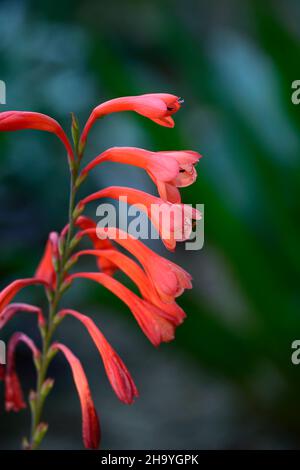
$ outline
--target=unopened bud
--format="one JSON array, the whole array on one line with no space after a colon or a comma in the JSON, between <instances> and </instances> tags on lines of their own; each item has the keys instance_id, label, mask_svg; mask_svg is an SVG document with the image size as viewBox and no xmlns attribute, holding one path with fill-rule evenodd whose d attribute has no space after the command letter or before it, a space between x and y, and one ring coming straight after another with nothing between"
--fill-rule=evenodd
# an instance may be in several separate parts
<instances>
[{"instance_id":1,"label":"unopened bud","mask_svg":"<svg viewBox=\"0 0 300 470\"><path fill-rule=\"evenodd\" d=\"M34 446L35 448L38 447L45 436L46 433L48 429L48 424L43 422L41 422L37 427L33 437Z\"/></svg>"},{"instance_id":2,"label":"unopened bud","mask_svg":"<svg viewBox=\"0 0 300 470\"><path fill-rule=\"evenodd\" d=\"M54 380L51 378L49 378L45 380L42 386L41 391L42 398L45 399L48 395L52 389L54 385Z\"/></svg>"}]
</instances>

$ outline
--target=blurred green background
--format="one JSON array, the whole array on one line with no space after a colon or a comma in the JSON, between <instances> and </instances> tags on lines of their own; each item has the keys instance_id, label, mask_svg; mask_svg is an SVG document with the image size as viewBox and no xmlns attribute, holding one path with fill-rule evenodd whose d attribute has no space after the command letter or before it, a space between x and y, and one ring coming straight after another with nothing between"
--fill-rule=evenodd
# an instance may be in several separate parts
<instances>
[{"instance_id":1,"label":"blurred green background","mask_svg":"<svg viewBox=\"0 0 300 470\"><path fill-rule=\"evenodd\" d=\"M188 252L181 248L172 258L192 273L195 287L178 301L188 313L188 319L178 331L176 341L155 351L139 330L130 313L117 299L103 289L87 282L79 283L69 292L66 304L92 316L124 360L135 378L141 396L133 406L127 407L119 403L110 389L97 353L85 331L72 319L66 320L57 335L82 359L89 378L103 427L103 448L117 449L266 448L298 448L300 444L300 368L291 364L291 342L300 337L299 280L300 108L291 103L291 82L300 78L300 4L295 0L158 1L26 0L0 2L0 78L7 83L7 106L1 105L1 110L21 109L48 113L69 129L71 111L75 112L83 124L95 104L117 96L155 92L170 92L185 98L185 105L177 116L175 130L162 128L133 113L114 115L96 124L89 141L87 158L91 158L110 145L130 145L159 150L191 148L204 155L198 166L198 179L195 185L183 191L184 202L205 204L205 247L200 252ZM62 229L67 216L68 173L62 146L53 136L27 130L16 134L0 134L0 161L1 287L16 278L30 276L37 264L49 231ZM57 384L48 401L45 417L51 426L43 448L82 448L79 404L67 365L62 357L58 355L51 370ZM109 184L123 184L154 192L152 183L143 172L133 168L108 164L93 172L85 191L91 192ZM20 440L28 432L29 412L7 415L0 406L0 449L18 448ZM5 340L18 328L38 339L34 320L20 313L0 335ZM34 383L34 373L29 353L20 347L18 364L26 392ZM25 298L35 302L44 302L41 290L27 289Z\"/></svg>"}]
</instances>

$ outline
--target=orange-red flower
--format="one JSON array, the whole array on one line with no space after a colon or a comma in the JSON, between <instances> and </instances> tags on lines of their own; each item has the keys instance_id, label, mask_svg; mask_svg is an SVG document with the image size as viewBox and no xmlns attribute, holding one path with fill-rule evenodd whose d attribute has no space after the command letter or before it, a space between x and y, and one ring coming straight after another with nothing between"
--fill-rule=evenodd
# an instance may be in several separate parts
<instances>
[{"instance_id":1,"label":"orange-red flower","mask_svg":"<svg viewBox=\"0 0 300 470\"><path fill-rule=\"evenodd\" d=\"M57 121L50 117L46 115L40 113L23 111L8 111L0 113L0 131L15 131L27 129L32 129L44 131L53 133L61 140L65 147L67 151L68 155L71 160L74 160L74 156L72 148L70 143L65 133L60 125Z\"/></svg>"},{"instance_id":2,"label":"orange-red flower","mask_svg":"<svg viewBox=\"0 0 300 470\"><path fill-rule=\"evenodd\" d=\"M5 405L6 411L13 411L17 412L26 407L20 383L18 376L16 372L15 361L15 350L19 342L25 343L31 350L34 358L37 359L40 355L39 351L32 340L25 334L20 332L15 332L11 338L8 345L7 360L7 364L5 372Z\"/></svg>"},{"instance_id":3,"label":"orange-red flower","mask_svg":"<svg viewBox=\"0 0 300 470\"><path fill-rule=\"evenodd\" d=\"M171 94L157 93L134 96L123 97L110 100L99 105L93 110L84 128L81 139L82 143L86 142L87 136L91 128L96 120L106 115L117 112L129 111L133 111L141 115L150 119L160 125L167 127L174 127L174 122L171 116L179 110L183 100L176 96Z\"/></svg>"},{"instance_id":4,"label":"orange-red flower","mask_svg":"<svg viewBox=\"0 0 300 470\"><path fill-rule=\"evenodd\" d=\"M128 204L137 205L142 211L146 212L149 218L160 235L163 242L169 250L174 250L177 241L183 241L189 239L192 231L192 219L201 220L201 214L197 209L185 204L172 204L142 191L131 188L114 186L96 192L86 197L80 201L79 206L81 209L88 203L94 200L107 197L119 200L120 197L125 197Z\"/></svg>"},{"instance_id":5,"label":"orange-red flower","mask_svg":"<svg viewBox=\"0 0 300 470\"><path fill-rule=\"evenodd\" d=\"M35 274L35 278L42 279L46 282L54 289L56 282L56 274L54 266L54 262L58 259L58 245L59 237L56 232L51 232L49 236L43 256L37 268Z\"/></svg>"},{"instance_id":6,"label":"orange-red flower","mask_svg":"<svg viewBox=\"0 0 300 470\"><path fill-rule=\"evenodd\" d=\"M92 397L88 382L80 360L75 356L69 348L62 344L58 343L54 343L52 346L52 350L58 350L62 352L67 360L71 368L74 380L78 393L80 401L82 413L82 427L83 441L86 448L91 449L96 449L99 447L100 439L100 428L99 421Z\"/></svg>"},{"instance_id":7,"label":"orange-red flower","mask_svg":"<svg viewBox=\"0 0 300 470\"><path fill-rule=\"evenodd\" d=\"M45 325L45 319L43 315L42 310L38 307L32 305L21 303L12 303L14 304L10 304L4 308L0 314L0 329L2 329L15 314L20 311L29 313L33 313L37 315L38 319L38 323L40 327Z\"/></svg>"},{"instance_id":8,"label":"orange-red flower","mask_svg":"<svg viewBox=\"0 0 300 470\"><path fill-rule=\"evenodd\" d=\"M97 227L96 232L99 238L103 238L107 237L123 247L135 256L144 268L148 276L151 280L162 300L166 302L173 302L175 298L181 295L185 289L192 289L191 275L182 268L169 260L159 255L131 235L115 227L104 227L106 228ZM81 237L88 234L93 229L89 229L80 233L78 236Z\"/></svg>"},{"instance_id":9,"label":"orange-red flower","mask_svg":"<svg viewBox=\"0 0 300 470\"><path fill-rule=\"evenodd\" d=\"M99 252L102 257L106 257L114 263L116 267L124 272L137 286L143 298L160 309L162 314L164 313L166 319L177 326L182 323L186 316L184 311L173 301L168 298L168 302L164 302L159 295L152 280L135 261L124 254L115 249L116 250L83 250L76 253L73 257L73 259L78 259L78 257L85 255L90 255L99 257Z\"/></svg>"},{"instance_id":10,"label":"orange-red flower","mask_svg":"<svg viewBox=\"0 0 300 470\"><path fill-rule=\"evenodd\" d=\"M96 166L106 161L111 161L126 164L130 164L145 169L153 180L157 187L162 200L180 204L181 200L180 194L177 188L189 186L196 180L197 174L194 167L201 157L197 152L189 151L179 151L153 152L138 148L132 147L114 147L105 151L90 162L82 171L82 175L86 175L90 171Z\"/></svg>"},{"instance_id":11,"label":"orange-red flower","mask_svg":"<svg viewBox=\"0 0 300 470\"><path fill-rule=\"evenodd\" d=\"M153 345L157 346L162 342L168 342L174 339L174 335L175 325L165 318L165 313L149 302L142 299L132 292L129 289L113 278L103 273L95 273L84 272L80 273L76 273L69 276L70 281L79 278L83 278L90 279L102 285L112 292L124 302L128 306L144 333L152 343Z\"/></svg>"},{"instance_id":12,"label":"orange-red flower","mask_svg":"<svg viewBox=\"0 0 300 470\"><path fill-rule=\"evenodd\" d=\"M8 285L7 287L0 292L0 313L6 307L17 294L20 290L26 287L31 285L42 284L48 286L48 283L43 279L33 278L29 278L27 279L23 279L17 280Z\"/></svg>"},{"instance_id":13,"label":"orange-red flower","mask_svg":"<svg viewBox=\"0 0 300 470\"><path fill-rule=\"evenodd\" d=\"M63 318L65 315L70 315L81 321L88 331L96 346L102 358L109 381L116 394L121 401L127 404L131 404L138 395L137 389L130 374L121 359L107 341L102 333L95 324L92 319L72 309L64 309L59 312L59 317Z\"/></svg>"}]
</instances>

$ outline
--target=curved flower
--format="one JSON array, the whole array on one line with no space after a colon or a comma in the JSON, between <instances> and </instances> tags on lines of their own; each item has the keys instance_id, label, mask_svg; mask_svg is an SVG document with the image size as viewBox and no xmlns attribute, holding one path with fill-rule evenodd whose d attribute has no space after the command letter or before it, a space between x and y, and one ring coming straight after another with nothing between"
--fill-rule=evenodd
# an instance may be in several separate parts
<instances>
[{"instance_id":1,"label":"curved flower","mask_svg":"<svg viewBox=\"0 0 300 470\"><path fill-rule=\"evenodd\" d=\"M50 117L44 114L34 112L20 111L8 111L0 113L0 131L15 131L27 129L32 129L44 131L53 133L61 140L65 147L70 160L74 160L74 156L72 148L70 143L65 133L60 125L57 121Z\"/></svg>"},{"instance_id":2,"label":"curved flower","mask_svg":"<svg viewBox=\"0 0 300 470\"><path fill-rule=\"evenodd\" d=\"M37 315L38 319L39 326L44 326L45 324L45 319L43 315L42 310L38 307L32 305L21 303L12 303L14 304L10 304L4 308L0 314L0 329L2 329L18 311L21 311L29 313L34 313Z\"/></svg>"},{"instance_id":3,"label":"curved flower","mask_svg":"<svg viewBox=\"0 0 300 470\"><path fill-rule=\"evenodd\" d=\"M17 280L13 282L10 284L0 292L0 313L6 307L17 294L20 290L30 285L42 284L48 287L49 286L47 282L43 279L33 278L29 278L27 279L23 279Z\"/></svg>"},{"instance_id":4,"label":"curved flower","mask_svg":"<svg viewBox=\"0 0 300 470\"><path fill-rule=\"evenodd\" d=\"M192 219L201 220L201 213L197 210L186 204L173 204L163 201L159 198L151 195L142 191L131 188L114 186L96 192L88 196L81 200L78 206L81 210L88 203L94 200L107 197L112 198L117 200L121 197L125 197L128 204L138 205L141 210L145 212L159 233L164 244L169 250L174 250L177 241L184 241L190 238L192 230Z\"/></svg>"},{"instance_id":5,"label":"curved flower","mask_svg":"<svg viewBox=\"0 0 300 470\"><path fill-rule=\"evenodd\" d=\"M98 257L100 252L102 257L103 256L115 263L115 266L126 274L137 286L143 298L153 304L165 313L165 318L177 326L182 323L186 316L185 312L173 301L167 303L163 301L156 290L152 281L138 264L133 260L124 254L115 249L115 250L90 250L83 250L76 253L73 257L74 260L81 256L90 255Z\"/></svg>"},{"instance_id":6,"label":"curved flower","mask_svg":"<svg viewBox=\"0 0 300 470\"><path fill-rule=\"evenodd\" d=\"M172 302L177 297L181 295L185 289L192 289L192 276L182 268L169 260L159 255L131 235L115 227L104 227L106 228L97 227L96 232L98 237L102 239L106 237L114 241L134 255L143 266L146 272L156 289L162 299L167 302ZM78 234L79 237L86 235L92 230L88 229Z\"/></svg>"},{"instance_id":7,"label":"curved flower","mask_svg":"<svg viewBox=\"0 0 300 470\"><path fill-rule=\"evenodd\" d=\"M196 180L197 174L194 167L201 157L197 152L189 151L181 151L153 152L138 148L132 147L114 147L105 151L90 162L82 171L82 177L90 171L96 166L106 161L111 161L123 164L130 164L145 169L153 180L157 187L162 200L177 203L181 202L180 194L177 188L189 186Z\"/></svg>"},{"instance_id":8,"label":"curved flower","mask_svg":"<svg viewBox=\"0 0 300 470\"><path fill-rule=\"evenodd\" d=\"M103 273L89 273L83 272L81 273L76 273L69 276L70 281L77 278L83 278L90 279L102 285L112 292L124 302L128 306L144 333L152 343L154 346L158 346L161 342L168 342L174 339L174 335L175 325L165 318L165 313L158 308L146 301L140 298L119 282L113 278Z\"/></svg>"},{"instance_id":9,"label":"curved flower","mask_svg":"<svg viewBox=\"0 0 300 470\"><path fill-rule=\"evenodd\" d=\"M129 111L133 111L141 115L150 119L160 125L167 127L174 127L174 122L171 116L179 110L183 101L178 97L171 94L155 93L153 94L146 94L135 96L122 97L110 100L99 105L93 110L86 124L82 134L81 140L82 144L86 142L88 133L96 120L106 115L117 112Z\"/></svg>"},{"instance_id":10,"label":"curved flower","mask_svg":"<svg viewBox=\"0 0 300 470\"><path fill-rule=\"evenodd\" d=\"M81 363L68 347L59 343L54 343L52 346L52 350L58 350L62 352L67 360L71 368L74 380L78 393L81 405L82 415L82 425L83 441L86 448L91 449L96 449L99 447L100 439L100 427L98 418L87 379Z\"/></svg>"},{"instance_id":11,"label":"curved flower","mask_svg":"<svg viewBox=\"0 0 300 470\"><path fill-rule=\"evenodd\" d=\"M11 338L8 345L7 360L7 364L5 372L5 405L6 411L13 411L17 412L24 408L26 408L20 383L18 376L16 372L15 363L15 350L19 342L25 343L31 350L34 358L37 359L40 355L39 351L32 340L25 334L20 332L15 332Z\"/></svg>"},{"instance_id":12,"label":"curved flower","mask_svg":"<svg viewBox=\"0 0 300 470\"><path fill-rule=\"evenodd\" d=\"M56 282L56 274L54 266L54 262L58 259L58 245L59 237L57 232L51 232L49 236L43 256L36 270L35 275L36 278L42 279L46 282L54 289Z\"/></svg>"},{"instance_id":13,"label":"curved flower","mask_svg":"<svg viewBox=\"0 0 300 470\"><path fill-rule=\"evenodd\" d=\"M59 317L63 318L67 315L70 315L81 321L88 331L98 350L102 358L109 381L116 394L121 401L127 404L131 404L134 400L135 397L138 397L138 392L131 376L123 362L105 338L104 336L95 324L92 319L72 309L65 309L59 312Z\"/></svg>"}]
</instances>

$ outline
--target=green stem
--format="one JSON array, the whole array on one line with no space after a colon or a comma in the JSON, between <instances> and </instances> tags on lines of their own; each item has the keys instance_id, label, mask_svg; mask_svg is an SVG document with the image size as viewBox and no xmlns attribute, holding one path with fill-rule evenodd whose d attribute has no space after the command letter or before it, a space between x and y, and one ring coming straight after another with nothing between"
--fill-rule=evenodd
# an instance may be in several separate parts
<instances>
[{"instance_id":1,"label":"green stem","mask_svg":"<svg viewBox=\"0 0 300 470\"><path fill-rule=\"evenodd\" d=\"M38 448L42 440L43 436L38 431L38 427L41 422L41 418L45 399L42 392L42 388L46 378L49 366L53 357L50 353L52 338L58 324L56 315L62 295L61 289L63 285L66 265L72 252L71 241L73 236L75 225L74 213L76 196L78 189L77 181L78 171L78 165L76 164L75 168L71 169L70 193L69 202L69 227L58 266L56 288L49 296L49 313L47 323L45 328L41 330L43 344L41 357L37 369L37 387L31 405L32 415L31 438L29 448L33 450Z\"/></svg>"}]
</instances>

